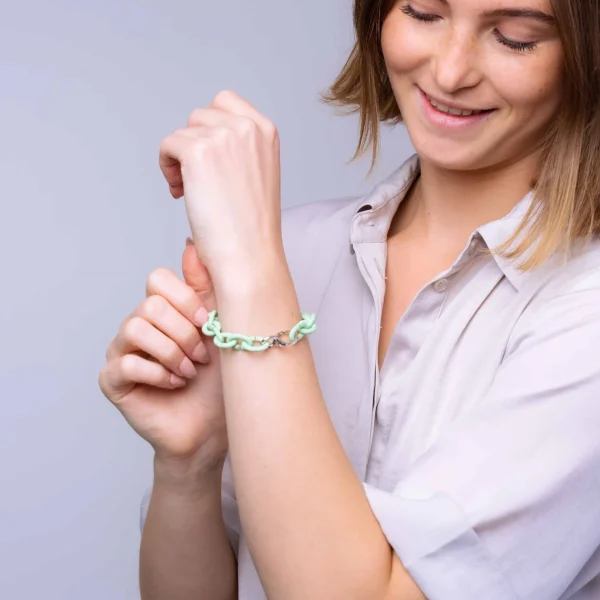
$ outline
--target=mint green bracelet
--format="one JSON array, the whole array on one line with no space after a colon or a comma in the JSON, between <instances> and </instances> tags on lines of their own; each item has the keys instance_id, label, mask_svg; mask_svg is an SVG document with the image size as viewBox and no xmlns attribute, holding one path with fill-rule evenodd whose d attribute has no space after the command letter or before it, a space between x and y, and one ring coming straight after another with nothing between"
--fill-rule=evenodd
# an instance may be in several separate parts
<instances>
[{"instance_id":1,"label":"mint green bracelet","mask_svg":"<svg viewBox=\"0 0 600 600\"><path fill-rule=\"evenodd\" d=\"M206 335L214 338L214 343L217 347L227 349L244 350L252 352L259 352L264 351L277 345L281 347L287 347L295 344L308 334L313 333L316 329L316 314L301 313L302 319L296 326L289 331L282 331L275 335L266 337L254 336L247 336L239 334L225 333L221 332L221 324L218 319L218 314L216 309L208 314L208 320L202 327L202 331ZM286 342L280 339L280 336L288 333L290 341Z\"/></svg>"}]
</instances>

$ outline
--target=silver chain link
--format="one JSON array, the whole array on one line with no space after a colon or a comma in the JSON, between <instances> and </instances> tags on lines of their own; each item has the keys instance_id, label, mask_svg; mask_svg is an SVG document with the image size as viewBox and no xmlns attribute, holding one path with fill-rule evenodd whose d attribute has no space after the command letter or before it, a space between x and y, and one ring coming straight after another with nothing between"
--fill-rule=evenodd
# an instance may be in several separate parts
<instances>
[{"instance_id":1,"label":"silver chain link","mask_svg":"<svg viewBox=\"0 0 600 600\"><path fill-rule=\"evenodd\" d=\"M293 341L286 342L280 339L280 335L289 335L290 331L287 331L282 331L274 335L267 337L265 341L270 342L268 346L269 348L273 348L274 346L287 347L294 345L300 341L300 338Z\"/></svg>"}]
</instances>

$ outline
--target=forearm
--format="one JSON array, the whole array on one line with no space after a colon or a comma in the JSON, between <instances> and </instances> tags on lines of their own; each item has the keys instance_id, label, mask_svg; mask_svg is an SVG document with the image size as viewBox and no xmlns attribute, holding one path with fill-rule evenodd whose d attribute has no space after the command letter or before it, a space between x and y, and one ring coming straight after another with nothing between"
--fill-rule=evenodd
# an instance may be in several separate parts
<instances>
[{"instance_id":1,"label":"forearm","mask_svg":"<svg viewBox=\"0 0 600 600\"><path fill-rule=\"evenodd\" d=\"M304 340L289 348L274 348L261 353L222 351L221 358L231 459L236 483L236 496L246 538L269 598L275 600L357 598L373 600L385 597L392 568L392 552L372 512L360 481L354 472L335 431L322 397L308 342ZM273 264L262 279L264 285L241 289L242 283L223 287L218 302L223 331L265 336L292 327L300 319L300 308L286 270Z\"/></svg>"},{"instance_id":2,"label":"forearm","mask_svg":"<svg viewBox=\"0 0 600 600\"><path fill-rule=\"evenodd\" d=\"M174 472L170 465L166 466L155 460L155 473L153 489L142 537L140 556L140 587L142 600L234 600L237 596L237 568L235 556L227 536L222 517L221 500L221 469L214 469L208 475L191 472Z\"/></svg>"}]
</instances>

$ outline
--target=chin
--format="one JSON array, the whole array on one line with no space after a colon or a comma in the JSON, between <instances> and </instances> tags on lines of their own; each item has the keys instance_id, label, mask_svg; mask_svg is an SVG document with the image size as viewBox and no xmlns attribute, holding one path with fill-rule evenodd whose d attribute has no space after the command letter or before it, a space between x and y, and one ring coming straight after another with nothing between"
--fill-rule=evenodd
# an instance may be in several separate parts
<instances>
[{"instance_id":1,"label":"chin","mask_svg":"<svg viewBox=\"0 0 600 600\"><path fill-rule=\"evenodd\" d=\"M472 142L464 141L432 139L420 140L411 138L415 150L421 161L440 169L451 171L474 171L484 169L493 165L495 161L492 157L490 150L484 148L479 144Z\"/></svg>"}]
</instances>

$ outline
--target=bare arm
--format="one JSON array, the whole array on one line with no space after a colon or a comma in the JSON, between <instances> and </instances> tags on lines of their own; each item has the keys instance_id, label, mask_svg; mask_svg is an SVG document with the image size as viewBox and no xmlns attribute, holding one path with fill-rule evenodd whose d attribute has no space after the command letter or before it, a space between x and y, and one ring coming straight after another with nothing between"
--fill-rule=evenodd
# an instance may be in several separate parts
<instances>
[{"instance_id":1,"label":"bare arm","mask_svg":"<svg viewBox=\"0 0 600 600\"><path fill-rule=\"evenodd\" d=\"M99 384L103 393L123 415L133 430L154 448L154 485L144 526L140 555L140 587L142 600L232 600L236 598L237 572L235 556L226 534L222 516L221 483L228 448L218 348L204 343L194 317L200 308L213 310L216 305L211 280L193 245L187 245L182 258L183 280L171 270L160 268L152 272L146 281L146 298L123 322L107 350L106 363L99 376Z\"/></svg>"},{"instance_id":2,"label":"bare arm","mask_svg":"<svg viewBox=\"0 0 600 600\"><path fill-rule=\"evenodd\" d=\"M269 600L330 600L351 598L355 600L425 600L425 596L393 551L372 510L363 485L353 469L335 430L322 395L309 344L304 341L292 347L269 350L261 354L221 350L221 365L229 448L238 509L245 538ZM253 255L253 266L214 279L223 330L255 335L290 328L300 320L301 314L292 279L285 258L268 252L276 245L265 244L266 255Z\"/></svg>"},{"instance_id":3,"label":"bare arm","mask_svg":"<svg viewBox=\"0 0 600 600\"><path fill-rule=\"evenodd\" d=\"M140 556L140 587L142 600L234 600L237 596L237 568L235 555L228 539L222 517L221 500L221 483L222 465L207 472L182 464L166 464L155 458L154 469L154 485L142 537Z\"/></svg>"}]
</instances>

